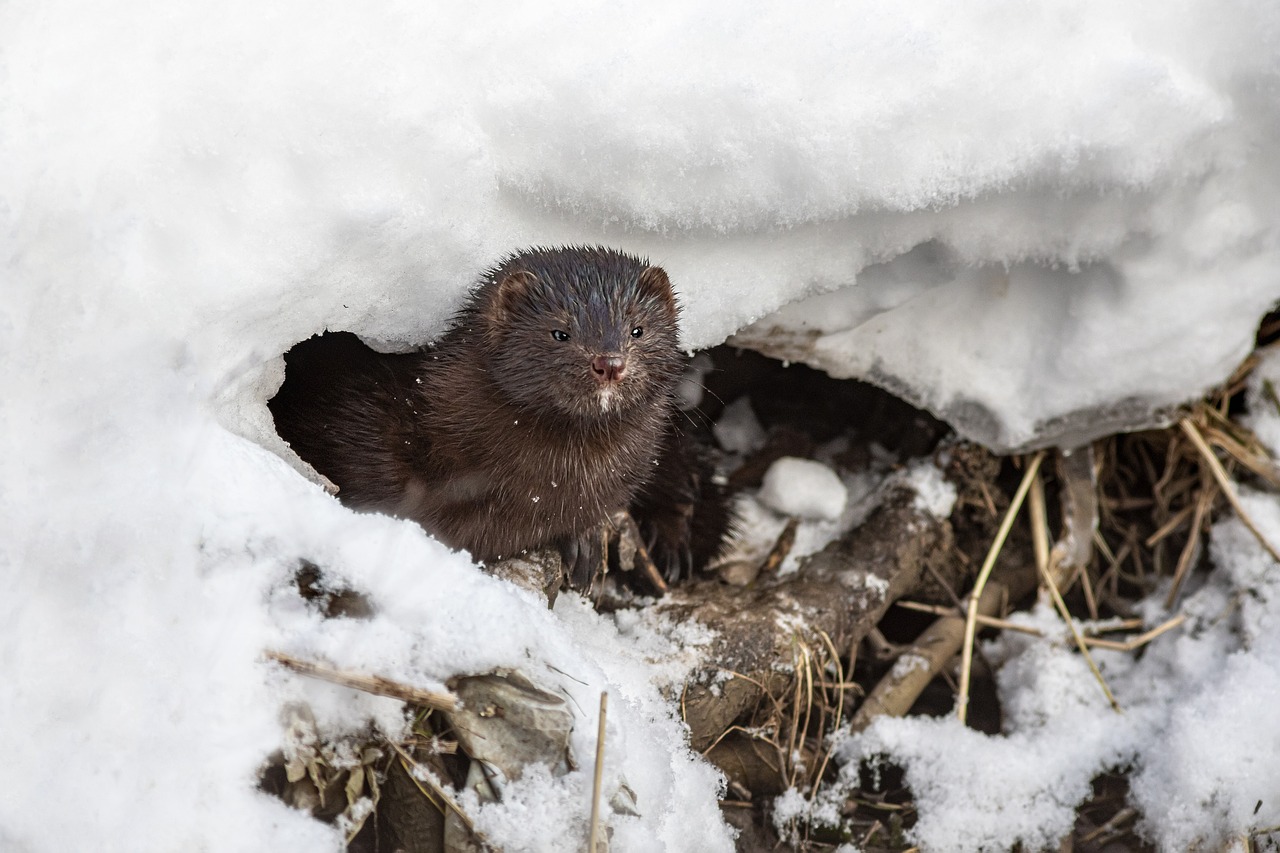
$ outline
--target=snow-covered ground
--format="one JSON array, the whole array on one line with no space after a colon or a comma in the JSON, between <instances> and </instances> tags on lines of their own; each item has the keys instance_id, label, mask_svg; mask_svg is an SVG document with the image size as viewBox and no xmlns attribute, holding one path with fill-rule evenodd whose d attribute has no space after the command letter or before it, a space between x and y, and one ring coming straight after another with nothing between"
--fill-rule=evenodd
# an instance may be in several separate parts
<instances>
[{"instance_id":1,"label":"snow-covered ground","mask_svg":"<svg viewBox=\"0 0 1280 853\"><path fill-rule=\"evenodd\" d=\"M0 848L7 850L337 850L338 835L255 790L257 769L282 738L282 709L305 699L327 730L403 724L397 705L286 676L261 660L270 647L433 687L455 674L517 667L583 711L572 746L590 756L599 691L612 694L606 778L635 790L641 817L613 819L616 850L728 850L732 842L716 812L717 776L684 748L675 710L659 694L691 664L696 630L600 618L569 596L552 613L405 523L347 512L279 457L264 403L281 379L281 352L323 327L348 329L389 347L422 342L441 329L480 269L520 245L599 241L646 254L666 267L683 295L686 343L710 346L747 326L839 375L871 375L996 444L1078 439L1096 425L1135 422L1223 377L1246 351L1257 319L1280 295L1280 7L1264 2L851 3L793 6L478 2L448 7L317 2L112 3L15 0L0 5L0 745ZM1218 719L1264 756L1277 747L1275 651L1273 572L1229 520L1214 532L1219 577L1197 596L1207 609L1234 584L1254 590L1231 625L1169 640L1132 669L1130 722L1107 743L1068 736L1073 722L1093 732L1091 697L1019 690L1074 664L1003 640L1017 734L1050 756L1010 799L1051 791L1043 838L1064 821L1081 774L1117 756L1143 755L1134 794L1166 846L1280 817L1280 770L1207 752L1199 721ZM522 783L481 822L508 849L558 850L583 834L590 763L560 780ZM874 735L917 774L922 838L944 847L960 798L985 789L931 783L952 771L933 754L974 735L902 722ZM289 575L302 557L367 593L380 611L369 621L320 620L289 592ZM1162 757L1142 752L1136 731L1149 721L1167 746ZM1273 497L1252 497L1260 522L1280 528Z\"/></svg>"},{"instance_id":2,"label":"snow-covered ground","mask_svg":"<svg viewBox=\"0 0 1280 853\"><path fill-rule=\"evenodd\" d=\"M1132 768L1131 800L1144 816L1140 830L1164 851L1220 849L1251 831L1269 829L1272 844L1280 834L1280 771L1275 760L1280 742L1280 569L1237 516L1229 516L1212 527L1210 555L1215 571L1178 606L1189 618L1183 626L1153 642L1138 659L1131 653L1097 650L1094 657L1123 711L1113 712L1057 615L1047 603L1013 619L1042 629L1054 642L1006 631L984 651L997 670L1005 732L992 738L966 728L955 719L882 719L863 735L845 741L842 751L848 781L857 784L858 760L888 755L904 766L921 815L913 837L926 850L1005 849L1019 839L1028 849L1050 849L1073 828L1076 807L1089 796L1091 779L1107 770ZM1280 411L1261 394L1262 379L1280 383L1280 352L1274 350L1253 378L1251 395L1258 432L1271 437L1270 452L1280 455ZM1280 545L1280 504L1275 495L1246 491L1241 502L1269 542ZM1152 626L1167 619L1164 587L1140 604L1139 611ZM840 798L841 785L824 791L824 799Z\"/></svg>"}]
</instances>

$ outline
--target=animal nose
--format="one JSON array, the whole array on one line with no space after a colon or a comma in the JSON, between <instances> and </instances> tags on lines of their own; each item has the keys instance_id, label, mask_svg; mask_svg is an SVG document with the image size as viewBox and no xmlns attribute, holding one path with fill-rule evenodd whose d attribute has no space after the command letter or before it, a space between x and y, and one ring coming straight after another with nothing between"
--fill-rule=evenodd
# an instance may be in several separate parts
<instances>
[{"instance_id":1,"label":"animal nose","mask_svg":"<svg viewBox=\"0 0 1280 853\"><path fill-rule=\"evenodd\" d=\"M626 367L626 363L623 356L615 354L598 355L593 358L591 364L593 373L597 381L603 384L609 384L619 382L623 377Z\"/></svg>"}]
</instances>

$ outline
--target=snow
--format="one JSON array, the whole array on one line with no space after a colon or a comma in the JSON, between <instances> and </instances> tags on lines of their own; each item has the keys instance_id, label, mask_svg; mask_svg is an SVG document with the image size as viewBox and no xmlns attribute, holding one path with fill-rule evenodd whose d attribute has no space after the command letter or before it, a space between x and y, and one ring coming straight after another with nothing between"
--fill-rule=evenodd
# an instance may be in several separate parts
<instances>
[{"instance_id":1,"label":"snow","mask_svg":"<svg viewBox=\"0 0 1280 853\"><path fill-rule=\"evenodd\" d=\"M866 470L836 474L829 465L844 444L838 439L816 451L820 461L783 457L787 461L770 482L769 475L777 463L771 466L760 489L745 489L737 494L734 503L738 530L721 562L741 562L758 565L769 555L795 512L796 525L792 547L777 569L778 575L787 575L797 570L803 560L862 522L896 486L900 478L886 476L897 458L873 444L871 465ZM868 576L863 582L873 584L879 580ZM823 512L808 512L812 508Z\"/></svg>"},{"instance_id":2,"label":"snow","mask_svg":"<svg viewBox=\"0 0 1280 853\"><path fill-rule=\"evenodd\" d=\"M749 397L743 396L729 403L713 427L713 432L718 444L727 452L737 454L748 454L761 448L767 440L766 432L754 414Z\"/></svg>"},{"instance_id":3,"label":"snow","mask_svg":"<svg viewBox=\"0 0 1280 853\"><path fill-rule=\"evenodd\" d=\"M1091 778L1107 770L1132 766L1132 800L1145 817L1141 830L1163 851L1182 851L1280 823L1280 777L1269 757L1280 739L1275 710L1280 699L1280 676L1274 627L1280 616L1280 573L1237 519L1217 523L1213 531L1215 565L1245 567L1247 578L1233 571L1213 572L1207 585L1188 598L1182 608L1192 616L1191 625L1155 642L1137 663L1118 653L1094 652L1100 666L1124 713L1112 712L1081 656L1075 653L1051 610L1043 607L1024 620L1059 638L1054 642L1007 632L986 651L1000 667L998 681L1005 718L1003 734L989 737L961 726L954 718L882 720L843 747L851 782L856 780L857 759L885 755L903 764L921 814L912 839L926 849L1007 849L1017 841L1032 849L1054 846L1074 823L1075 808L1089 795ZM1271 537L1280 537L1280 507L1271 496L1246 505ZM1232 597L1257 602L1232 617Z\"/></svg>"},{"instance_id":4,"label":"snow","mask_svg":"<svg viewBox=\"0 0 1280 853\"><path fill-rule=\"evenodd\" d=\"M957 498L956 487L944 478L942 471L930 460L917 460L906 467L899 478L915 492L914 505L915 507L938 518L949 518Z\"/></svg>"},{"instance_id":5,"label":"snow","mask_svg":"<svg viewBox=\"0 0 1280 853\"><path fill-rule=\"evenodd\" d=\"M765 473L757 499L772 510L785 515L792 515L807 519L826 520L838 519L846 506L848 492L837 474L828 466L816 461L792 457L782 457L775 461Z\"/></svg>"},{"instance_id":6,"label":"snow","mask_svg":"<svg viewBox=\"0 0 1280 853\"><path fill-rule=\"evenodd\" d=\"M0 475L0 673L0 743L12 780L0 801L0 847L15 850L338 850L339 835L256 790L257 770L282 741L289 705L306 702L324 731L401 730L399 705L288 675L261 658L271 648L437 688L452 676L512 667L573 702L580 769L556 780L531 774L479 820L506 850L555 850L581 832L599 692L611 693L605 787L635 789L641 818L612 816L615 850L729 850L730 833L715 811L719 777L686 748L682 726L659 688L690 666L689 638L669 626L623 627L568 596L553 612L402 522L348 512L286 462L264 403L281 381L283 351L322 328L352 330L385 349L421 343L440 331L482 268L521 245L602 242L651 256L679 286L687 346L713 345L749 325L790 328L787 351L840 375L863 375L902 391L994 445L1075 439L1193 395L1236 365L1260 315L1280 294L1276 91L1280 10L1260 2L1117 3L827 4L798 17L789 7L483 2L452 8L301 2L166 5L15 0L0 6ZM1085 691L1069 703L1083 738L1030 720L1010 761L1046 757L1007 802L1034 801L1060 824L1080 774L1127 754L1136 762L1135 795L1165 847L1249 822L1280 824L1274 774L1209 755L1196 723L1220 715L1260 753L1276 736L1261 701L1276 684L1266 631L1275 596L1259 592L1232 619L1165 639L1132 670L1145 692L1124 691L1131 742L1090 734L1098 698ZM290 590L301 558L370 597L378 611L371 620L323 620ZM902 722L873 732L923 779L948 761L949 725ZM1233 572L1263 565L1245 537L1224 521L1214 532L1214 558ZM921 838L949 827L948 794L921 781ZM1193 599L1224 605L1239 578L1224 572ZM1137 735L1146 719L1174 749L1158 759ZM1270 498L1252 497L1260 522L1277 532ZM1071 776L1062 793L1036 799L1054 774Z\"/></svg>"},{"instance_id":7,"label":"snow","mask_svg":"<svg viewBox=\"0 0 1280 853\"><path fill-rule=\"evenodd\" d=\"M1095 649L1094 656L1124 713L1112 712L1082 657L1075 653L1060 621L1047 605L1013 618L1041 629L1053 641L1011 632L988 644L984 654L995 665L1004 721L1002 734L990 737L966 728L954 719L883 719L841 746L844 779L855 785L859 760L889 758L903 766L921 814L911 838L924 849L1009 849L1016 841L1031 849L1053 847L1073 825L1075 809L1089 794L1091 778L1110 769L1132 768L1131 801L1144 817L1140 829L1163 852L1212 847L1251 831L1280 825L1280 775L1271 759L1280 740L1280 568L1238 518L1229 514L1212 527L1210 557L1216 569L1179 605L1189 622L1152 642L1141 657ZM1241 490L1245 509L1270 543L1280 543L1280 503L1274 495ZM1250 399L1260 399L1263 382L1280 380L1280 359L1267 357L1251 379ZM1173 615L1162 611L1167 588L1159 588L1138 609L1153 623ZM1272 407L1253 411L1252 420L1273 436L1280 427L1280 411ZM822 795L838 798L840 785Z\"/></svg>"}]
</instances>

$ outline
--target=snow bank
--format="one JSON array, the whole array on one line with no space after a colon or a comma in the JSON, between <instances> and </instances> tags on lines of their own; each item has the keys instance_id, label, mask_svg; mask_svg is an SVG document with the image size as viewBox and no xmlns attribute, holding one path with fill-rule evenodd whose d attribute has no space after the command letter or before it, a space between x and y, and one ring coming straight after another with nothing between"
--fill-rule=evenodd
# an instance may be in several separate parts
<instances>
[{"instance_id":1,"label":"snow bank","mask_svg":"<svg viewBox=\"0 0 1280 853\"><path fill-rule=\"evenodd\" d=\"M480 667L519 666L589 710L603 688L614 692L609 774L625 770L644 817L616 824L618 849L726 849L728 832L714 817L715 778L680 746L679 725L609 620L543 610L405 525L346 512L279 460L264 402L280 381L280 353L321 328L348 329L391 347L423 341L439 331L479 270L510 249L534 243L607 242L665 264L683 293L688 346L710 345L802 297L829 294L751 332L810 324L791 351L833 371L902 387L970 433L1006 445L1080 432L1072 415L1099 408L1126 422L1219 378L1244 351L1253 322L1276 295L1276 8L1256 3L977 4L828 4L799 19L788 6L696 8L673 2L616 5L471 3L454 9L334 3L111 4L16 0L0 7L0 506L7 534L0 538L0 742L13 780L0 800L0 845L10 849L336 849L337 836L254 791L256 768L279 741L281 708L300 696L329 709L328 726L398 725L396 707L283 677L259 661L272 644L428 684ZM370 623L321 623L288 596L288 574L301 557L370 589L384 611ZM497 809L487 824L512 849L553 849L548 834L580 830L580 815L565 805L516 841ZM546 792L546 803L574 803L581 771ZM574 748L590 747L585 714Z\"/></svg>"}]
</instances>

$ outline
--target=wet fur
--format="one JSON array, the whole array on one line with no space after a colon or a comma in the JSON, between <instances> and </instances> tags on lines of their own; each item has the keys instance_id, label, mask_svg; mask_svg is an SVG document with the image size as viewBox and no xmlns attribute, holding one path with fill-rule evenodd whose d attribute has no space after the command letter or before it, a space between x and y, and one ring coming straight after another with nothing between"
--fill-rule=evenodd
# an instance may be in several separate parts
<instances>
[{"instance_id":1,"label":"wet fur","mask_svg":"<svg viewBox=\"0 0 1280 853\"><path fill-rule=\"evenodd\" d=\"M577 554L610 512L628 506L642 485L651 479L672 440L673 392L684 362L677 341L678 307L665 273L637 258L604 248L534 249L512 256L485 276L438 345L419 353L389 356L373 352L348 333L329 334L299 344L286 357L286 382L269 404L280 433L301 456L340 487L339 498L348 505L413 519L450 546L467 549L480 560L491 560L552 543ZM591 372L592 358L603 353L623 355L627 371L607 396ZM553 329L567 333L568 341L555 340Z\"/></svg>"}]
</instances>

